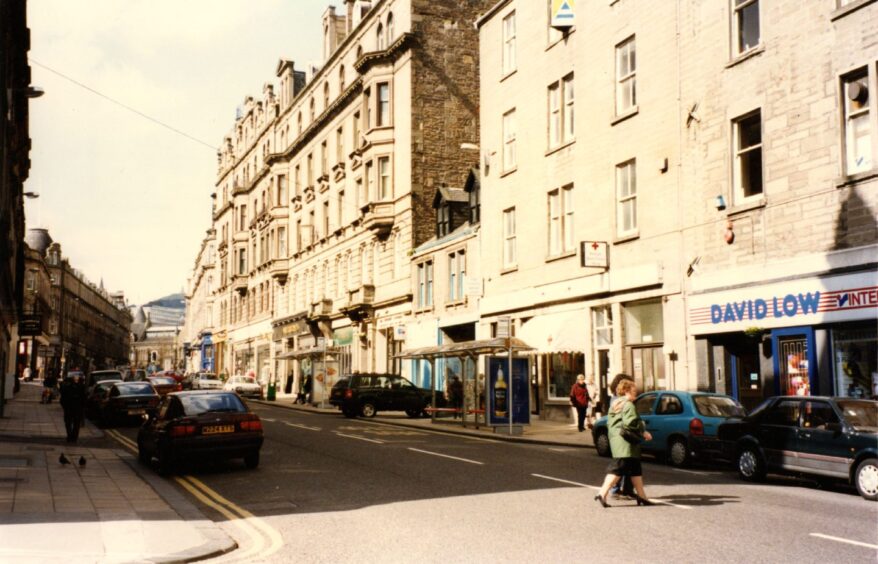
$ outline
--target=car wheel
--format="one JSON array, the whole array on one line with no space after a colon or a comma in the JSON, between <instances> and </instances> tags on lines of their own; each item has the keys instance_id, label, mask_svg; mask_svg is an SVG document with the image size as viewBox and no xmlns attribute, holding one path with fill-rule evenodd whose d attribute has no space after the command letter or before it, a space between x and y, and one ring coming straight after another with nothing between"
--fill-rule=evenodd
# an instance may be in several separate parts
<instances>
[{"instance_id":1,"label":"car wheel","mask_svg":"<svg viewBox=\"0 0 878 564\"><path fill-rule=\"evenodd\" d=\"M363 417L370 418L376 416L377 410L375 404L370 401L362 403L360 412Z\"/></svg>"},{"instance_id":2,"label":"car wheel","mask_svg":"<svg viewBox=\"0 0 878 564\"><path fill-rule=\"evenodd\" d=\"M254 469L258 467L260 459L260 455L258 451L247 455L244 458L244 463L248 469Z\"/></svg>"},{"instance_id":3,"label":"car wheel","mask_svg":"<svg viewBox=\"0 0 878 564\"><path fill-rule=\"evenodd\" d=\"M854 474L854 480L858 493L865 499L873 501L878 500L878 459L874 458L868 458L859 463Z\"/></svg>"},{"instance_id":4,"label":"car wheel","mask_svg":"<svg viewBox=\"0 0 878 564\"><path fill-rule=\"evenodd\" d=\"M765 476L765 465L763 460L757 449L753 446L748 445L742 448L737 457L737 466L740 477L746 481L754 482L763 480Z\"/></svg>"},{"instance_id":5,"label":"car wheel","mask_svg":"<svg viewBox=\"0 0 878 564\"><path fill-rule=\"evenodd\" d=\"M607 432L605 431L599 431L595 439L595 447L599 455L604 457L608 457L611 455L610 444Z\"/></svg>"},{"instance_id":6,"label":"car wheel","mask_svg":"<svg viewBox=\"0 0 878 564\"><path fill-rule=\"evenodd\" d=\"M678 437L672 440L669 446L668 451L667 458L670 464L676 467L683 467L688 466L690 460L687 442L683 439Z\"/></svg>"}]
</instances>

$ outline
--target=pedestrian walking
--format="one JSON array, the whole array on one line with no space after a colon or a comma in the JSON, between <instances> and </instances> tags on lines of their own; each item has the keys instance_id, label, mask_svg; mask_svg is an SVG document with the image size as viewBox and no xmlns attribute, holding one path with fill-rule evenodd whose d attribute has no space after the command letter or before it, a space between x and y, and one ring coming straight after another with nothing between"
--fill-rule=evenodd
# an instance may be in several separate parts
<instances>
[{"instance_id":1,"label":"pedestrian walking","mask_svg":"<svg viewBox=\"0 0 878 564\"><path fill-rule=\"evenodd\" d=\"M626 476L622 476L616 485L611 489L610 493L614 499L629 498L633 499L635 494L630 478ZM609 387L610 391L610 397L608 407L613 405L616 400L623 399L615 393L618 386L624 379L634 383L633 377L625 373L618 373L613 379ZM612 444L611 446L611 456L612 454Z\"/></svg>"},{"instance_id":2,"label":"pedestrian walking","mask_svg":"<svg viewBox=\"0 0 878 564\"><path fill-rule=\"evenodd\" d=\"M41 399L41 403L51 403L54 396L57 385L57 378L54 374L50 372L46 377L43 382L43 390Z\"/></svg>"},{"instance_id":3,"label":"pedestrian walking","mask_svg":"<svg viewBox=\"0 0 878 564\"><path fill-rule=\"evenodd\" d=\"M577 415L577 421L579 433L585 431L585 421L590 399L589 391L586 385L584 374L579 374L576 381L571 388L570 395L570 399L572 406L576 409Z\"/></svg>"},{"instance_id":4,"label":"pedestrian walking","mask_svg":"<svg viewBox=\"0 0 878 564\"><path fill-rule=\"evenodd\" d=\"M311 402L311 397L313 385L312 379L311 375L307 375L304 380L303 386L303 390L306 404Z\"/></svg>"},{"instance_id":5,"label":"pedestrian walking","mask_svg":"<svg viewBox=\"0 0 878 564\"><path fill-rule=\"evenodd\" d=\"M606 500L610 490L622 476L628 476L637 491L634 497L638 505L654 505L647 497L643 486L640 442L644 440L648 441L653 438L645 428L645 424L637 413L633 402L637 396L637 390L635 382L623 378L615 391L619 397L609 409L608 422L609 437L613 459L608 468L608 472L599 493L595 498L605 508L610 506Z\"/></svg>"},{"instance_id":6,"label":"pedestrian walking","mask_svg":"<svg viewBox=\"0 0 878 564\"><path fill-rule=\"evenodd\" d=\"M83 420L86 395L85 386L80 372L73 372L72 375L65 379L61 386L61 398L60 402L64 413L64 419L67 436L67 442L77 442L80 428Z\"/></svg>"}]
</instances>

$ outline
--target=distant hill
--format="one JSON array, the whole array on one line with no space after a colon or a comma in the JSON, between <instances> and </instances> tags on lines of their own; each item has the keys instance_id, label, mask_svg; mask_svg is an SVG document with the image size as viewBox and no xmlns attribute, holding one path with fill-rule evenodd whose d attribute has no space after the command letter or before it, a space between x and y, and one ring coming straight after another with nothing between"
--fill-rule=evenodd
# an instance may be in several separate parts
<instances>
[{"instance_id":1,"label":"distant hill","mask_svg":"<svg viewBox=\"0 0 878 564\"><path fill-rule=\"evenodd\" d=\"M185 309L185 303L183 293L175 293L149 302L142 305L146 307L154 306L177 309Z\"/></svg>"}]
</instances>

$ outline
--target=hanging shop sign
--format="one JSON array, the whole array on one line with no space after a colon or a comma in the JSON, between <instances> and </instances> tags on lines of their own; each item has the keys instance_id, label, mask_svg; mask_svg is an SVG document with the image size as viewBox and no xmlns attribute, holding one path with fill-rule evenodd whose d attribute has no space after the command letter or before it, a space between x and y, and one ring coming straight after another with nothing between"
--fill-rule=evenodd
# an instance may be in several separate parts
<instances>
[{"instance_id":1,"label":"hanging shop sign","mask_svg":"<svg viewBox=\"0 0 878 564\"><path fill-rule=\"evenodd\" d=\"M551 26L557 28L569 28L575 25L575 0L552 0L551 5Z\"/></svg>"},{"instance_id":2,"label":"hanging shop sign","mask_svg":"<svg viewBox=\"0 0 878 564\"><path fill-rule=\"evenodd\" d=\"M606 241L582 241L580 244L580 252L581 266L584 267L609 269L608 244Z\"/></svg>"},{"instance_id":3,"label":"hanging shop sign","mask_svg":"<svg viewBox=\"0 0 878 564\"><path fill-rule=\"evenodd\" d=\"M875 273L863 273L852 275L803 280L756 286L720 292L694 295L689 298L688 316L692 334L701 334L714 332L739 331L753 327L769 328L864 319L874 319L878 311L878 290Z\"/></svg>"},{"instance_id":4,"label":"hanging shop sign","mask_svg":"<svg viewBox=\"0 0 878 564\"><path fill-rule=\"evenodd\" d=\"M42 324L40 315L23 315L19 322L19 331L18 329L19 336L36 336L41 334Z\"/></svg>"}]
</instances>

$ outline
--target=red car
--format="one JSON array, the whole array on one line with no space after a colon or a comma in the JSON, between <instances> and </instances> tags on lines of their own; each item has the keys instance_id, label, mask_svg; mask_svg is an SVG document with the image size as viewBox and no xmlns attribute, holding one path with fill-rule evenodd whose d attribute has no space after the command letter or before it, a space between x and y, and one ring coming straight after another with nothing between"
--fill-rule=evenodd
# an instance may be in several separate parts
<instances>
[{"instance_id":1,"label":"red car","mask_svg":"<svg viewBox=\"0 0 878 564\"><path fill-rule=\"evenodd\" d=\"M161 397L171 392L182 390L182 384L174 378L170 376L153 376L148 378L149 383L154 387L156 391Z\"/></svg>"},{"instance_id":2,"label":"red car","mask_svg":"<svg viewBox=\"0 0 878 564\"><path fill-rule=\"evenodd\" d=\"M176 382L181 383L184 377L184 373L171 370L155 372L152 376L172 377Z\"/></svg>"}]
</instances>

